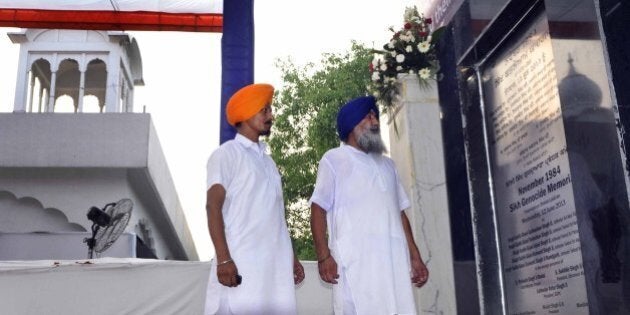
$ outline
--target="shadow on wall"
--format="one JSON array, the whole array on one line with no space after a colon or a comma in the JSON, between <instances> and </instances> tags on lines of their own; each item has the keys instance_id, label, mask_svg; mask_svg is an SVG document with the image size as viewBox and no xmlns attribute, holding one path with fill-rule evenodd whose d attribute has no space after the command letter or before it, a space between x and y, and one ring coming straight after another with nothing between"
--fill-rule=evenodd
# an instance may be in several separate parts
<instances>
[{"instance_id":1,"label":"shadow on wall","mask_svg":"<svg viewBox=\"0 0 630 315\"><path fill-rule=\"evenodd\" d=\"M30 197L26 197L18 198L10 192L6 191L0 191L0 232L7 233L51 232L72 231L83 232L87 230L80 224L69 222L67 217L61 210L53 208L45 208L37 199Z\"/></svg>"}]
</instances>

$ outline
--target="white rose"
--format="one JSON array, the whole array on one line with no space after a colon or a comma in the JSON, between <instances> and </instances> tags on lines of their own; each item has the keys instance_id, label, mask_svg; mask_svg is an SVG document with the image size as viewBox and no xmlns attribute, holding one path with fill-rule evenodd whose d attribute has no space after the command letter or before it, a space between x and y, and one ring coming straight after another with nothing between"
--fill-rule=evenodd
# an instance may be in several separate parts
<instances>
[{"instance_id":1,"label":"white rose","mask_svg":"<svg viewBox=\"0 0 630 315\"><path fill-rule=\"evenodd\" d=\"M430 48L430 42L428 41L424 41L417 45L418 50L422 53L426 53Z\"/></svg>"},{"instance_id":2,"label":"white rose","mask_svg":"<svg viewBox=\"0 0 630 315\"><path fill-rule=\"evenodd\" d=\"M413 70L409 70L409 74L414 74L414 71Z\"/></svg>"},{"instance_id":3,"label":"white rose","mask_svg":"<svg viewBox=\"0 0 630 315\"><path fill-rule=\"evenodd\" d=\"M412 47L413 46L409 45L407 47L406 45L405 51L408 52L412 52Z\"/></svg>"},{"instance_id":4,"label":"white rose","mask_svg":"<svg viewBox=\"0 0 630 315\"><path fill-rule=\"evenodd\" d=\"M403 68L401 67L403 66L397 66L396 69L396 71L400 72Z\"/></svg>"},{"instance_id":5,"label":"white rose","mask_svg":"<svg viewBox=\"0 0 630 315\"><path fill-rule=\"evenodd\" d=\"M387 65L384 63L380 65L380 70L382 71L386 71L387 69Z\"/></svg>"},{"instance_id":6,"label":"white rose","mask_svg":"<svg viewBox=\"0 0 630 315\"><path fill-rule=\"evenodd\" d=\"M374 71L376 72L373 72L371 80L372 79L374 81L378 81L380 78L379 72L378 71Z\"/></svg>"},{"instance_id":7,"label":"white rose","mask_svg":"<svg viewBox=\"0 0 630 315\"><path fill-rule=\"evenodd\" d=\"M429 78L431 73L429 69L427 68L422 68L418 73L421 79L427 79Z\"/></svg>"},{"instance_id":8,"label":"white rose","mask_svg":"<svg viewBox=\"0 0 630 315\"><path fill-rule=\"evenodd\" d=\"M398 54L396 57L396 61L399 63L400 63L404 62L405 58L406 57L402 54Z\"/></svg>"}]
</instances>

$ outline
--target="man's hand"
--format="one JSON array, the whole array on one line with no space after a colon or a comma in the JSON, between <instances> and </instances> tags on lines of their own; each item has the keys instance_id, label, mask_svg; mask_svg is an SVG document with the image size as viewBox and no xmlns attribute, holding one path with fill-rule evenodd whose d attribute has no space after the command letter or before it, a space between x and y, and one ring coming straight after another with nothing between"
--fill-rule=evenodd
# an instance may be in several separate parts
<instances>
[{"instance_id":1,"label":"man's hand","mask_svg":"<svg viewBox=\"0 0 630 315\"><path fill-rule=\"evenodd\" d=\"M334 258L330 254L328 257L318 261L318 268L321 279L325 282L332 284L338 284L337 280L339 276L337 269L337 264Z\"/></svg>"},{"instance_id":2,"label":"man's hand","mask_svg":"<svg viewBox=\"0 0 630 315\"><path fill-rule=\"evenodd\" d=\"M411 264L411 280L414 285L419 288L423 286L428 280L429 274L428 270L421 258L420 253L415 243L412 232L410 223L404 211L401 211L401 219L407 242L409 248L409 252Z\"/></svg>"},{"instance_id":3,"label":"man's hand","mask_svg":"<svg viewBox=\"0 0 630 315\"><path fill-rule=\"evenodd\" d=\"M316 203L314 201L311 205L311 229L315 247L318 258L318 268L321 279L325 282L333 284L337 284L337 280L339 276L337 269L337 264L335 260L331 255L330 250L327 245L326 238L326 220L327 212Z\"/></svg>"},{"instance_id":4,"label":"man's hand","mask_svg":"<svg viewBox=\"0 0 630 315\"><path fill-rule=\"evenodd\" d=\"M230 287L235 287L239 285L237 280L238 270L234 262L230 260L230 262L222 264L217 266L217 275L219 282L225 286Z\"/></svg>"},{"instance_id":5,"label":"man's hand","mask_svg":"<svg viewBox=\"0 0 630 315\"><path fill-rule=\"evenodd\" d=\"M304 280L305 276L304 268L303 267L299 260L294 256L293 270L294 276L294 282L296 285L301 283Z\"/></svg>"},{"instance_id":6,"label":"man's hand","mask_svg":"<svg viewBox=\"0 0 630 315\"><path fill-rule=\"evenodd\" d=\"M217 278L221 284L230 287L235 287L239 284L237 279L238 271L235 263L231 260L225 234L225 226L222 211L223 204L225 200L226 192L223 186L219 184L214 184L207 192L207 200L206 205L208 228L215 250L217 262Z\"/></svg>"},{"instance_id":7,"label":"man's hand","mask_svg":"<svg viewBox=\"0 0 630 315\"><path fill-rule=\"evenodd\" d=\"M429 273L427 267L421 259L411 259L412 276L411 281L415 286L419 288L423 286L428 281Z\"/></svg>"}]
</instances>

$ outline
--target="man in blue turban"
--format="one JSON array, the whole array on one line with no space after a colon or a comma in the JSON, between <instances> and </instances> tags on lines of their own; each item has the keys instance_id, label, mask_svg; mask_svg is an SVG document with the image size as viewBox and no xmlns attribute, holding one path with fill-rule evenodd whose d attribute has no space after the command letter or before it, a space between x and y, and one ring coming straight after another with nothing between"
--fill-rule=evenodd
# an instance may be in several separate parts
<instances>
[{"instance_id":1,"label":"man in blue turban","mask_svg":"<svg viewBox=\"0 0 630 315\"><path fill-rule=\"evenodd\" d=\"M379 122L379 112L374 98L369 96L353 99L341 108L337 117L337 129L342 145L325 153L319 164L317 179L311 200L311 225L318 261L319 274L323 281L333 284L333 308L335 314L417 314L412 286L422 287L428 279L428 272L413 238L410 224L404 210L410 207L410 203L402 186L393 161L382 154L386 151L380 135Z\"/></svg>"},{"instance_id":2,"label":"man in blue turban","mask_svg":"<svg viewBox=\"0 0 630 315\"><path fill-rule=\"evenodd\" d=\"M378 120L379 116L379 112L375 98L371 96L361 97L352 100L342 107L339 112L337 118L337 129L339 136L342 141L346 141L349 135L357 124L359 124L365 117L368 113L373 112Z\"/></svg>"}]
</instances>

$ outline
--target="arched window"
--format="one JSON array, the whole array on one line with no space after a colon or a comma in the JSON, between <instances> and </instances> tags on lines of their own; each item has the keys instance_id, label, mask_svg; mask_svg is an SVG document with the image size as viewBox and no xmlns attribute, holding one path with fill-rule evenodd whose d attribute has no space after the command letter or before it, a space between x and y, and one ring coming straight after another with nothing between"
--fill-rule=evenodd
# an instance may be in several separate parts
<instances>
[{"instance_id":1,"label":"arched window","mask_svg":"<svg viewBox=\"0 0 630 315\"><path fill-rule=\"evenodd\" d=\"M78 105L76 101L79 97L80 77L80 73L78 63L76 60L70 59L65 59L60 63L56 78L55 91L55 95L57 99L54 110L56 112L60 112L63 108L63 112L67 112L65 107L66 101L62 104L60 101L62 95L70 97L72 106L75 107L71 112L76 112L76 106Z\"/></svg>"},{"instance_id":2,"label":"arched window","mask_svg":"<svg viewBox=\"0 0 630 315\"><path fill-rule=\"evenodd\" d=\"M96 102L97 111L95 111L91 106L89 110L87 104L88 99L84 98L83 112L102 112L105 103L107 76L107 68L105 62L100 59L93 59L88 64L85 75L85 96L91 96L95 98L90 98L90 102Z\"/></svg>"},{"instance_id":3,"label":"arched window","mask_svg":"<svg viewBox=\"0 0 630 315\"><path fill-rule=\"evenodd\" d=\"M29 83L29 87L27 97L27 112L45 112L45 105L48 101L47 98L49 94L50 84L52 74L50 64L46 59L40 58L32 64L29 74L30 78Z\"/></svg>"}]
</instances>

